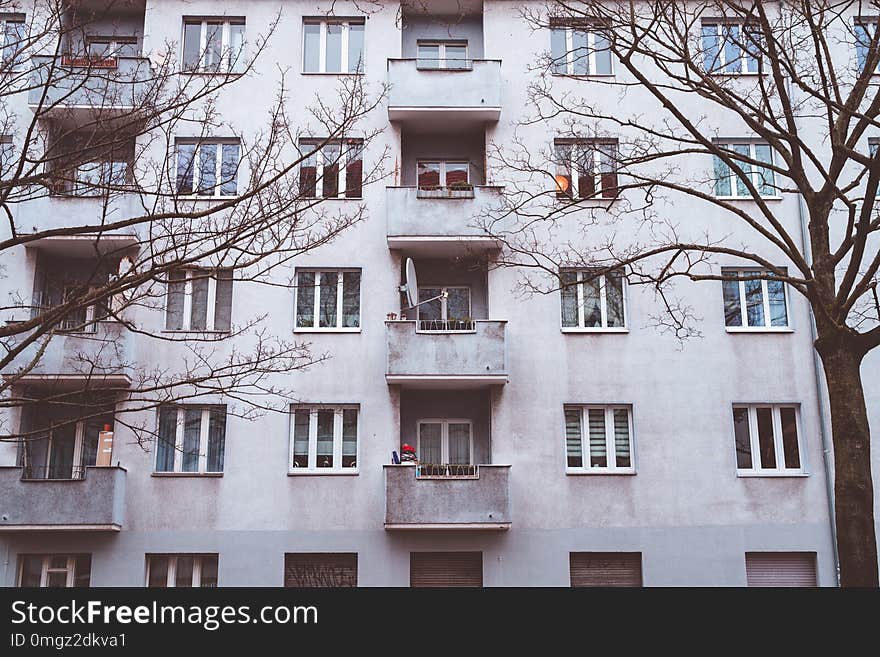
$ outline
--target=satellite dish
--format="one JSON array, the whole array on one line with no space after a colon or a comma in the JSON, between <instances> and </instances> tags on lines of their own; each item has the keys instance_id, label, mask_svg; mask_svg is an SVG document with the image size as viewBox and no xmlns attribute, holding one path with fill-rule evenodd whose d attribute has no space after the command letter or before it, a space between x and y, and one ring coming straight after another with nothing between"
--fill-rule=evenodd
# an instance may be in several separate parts
<instances>
[{"instance_id":1,"label":"satellite dish","mask_svg":"<svg viewBox=\"0 0 880 657\"><path fill-rule=\"evenodd\" d=\"M418 298L418 286L415 266L412 258L407 258L405 264L405 284L402 291L405 291L407 297L407 301L410 307L415 307L419 305Z\"/></svg>"}]
</instances>

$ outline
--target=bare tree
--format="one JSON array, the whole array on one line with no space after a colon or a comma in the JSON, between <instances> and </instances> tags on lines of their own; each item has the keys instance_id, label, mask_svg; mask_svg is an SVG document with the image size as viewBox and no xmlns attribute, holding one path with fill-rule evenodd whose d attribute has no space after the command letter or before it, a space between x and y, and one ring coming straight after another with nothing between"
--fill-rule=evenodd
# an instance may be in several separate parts
<instances>
[{"instance_id":1,"label":"bare tree","mask_svg":"<svg viewBox=\"0 0 880 657\"><path fill-rule=\"evenodd\" d=\"M815 319L815 347L823 365L829 394L834 453L835 519L842 586L878 586L868 418L859 367L865 355L880 344L878 286L880 220L874 206L880 174L876 148L869 149L869 137L877 134L880 105L874 73L880 63L877 2L785 0L779 3L710 1L588 0L581 2L550 2L522 13L535 29L568 28L540 63L528 91L529 106L512 142L494 147L491 161L506 187L503 207L480 219L483 228L507 245L500 264L522 268L524 285L531 291L546 292L574 284L559 271L566 267L590 268L596 276L621 271L631 283L652 286L660 300L657 324L683 338L698 333L693 309L675 295L673 281L731 281L715 261L732 258L755 271L742 277L782 283L806 298ZM554 127L558 138L552 148L539 151L522 136L535 124ZM710 224L676 214L676 202L703 208L722 218ZM557 237L563 225L580 234L580 239L562 242ZM602 69L610 52L615 63L614 76ZM875 16L862 24L858 16Z\"/></svg>"},{"instance_id":2,"label":"bare tree","mask_svg":"<svg viewBox=\"0 0 880 657\"><path fill-rule=\"evenodd\" d=\"M57 0L37 3L34 15L19 14L18 2L0 0L0 15L8 16L0 75L0 134L4 135L0 176L0 262L13 263L12 254L35 253L34 280L0 302L0 440L24 444L44 437L48 431L86 421L101 423L109 411L146 446L156 426L136 419L139 412L162 405L221 398L229 402L228 412L246 417L289 404L295 392L276 383L278 375L308 368L329 356L312 353L307 343L270 333L264 316L230 318L228 306L205 301L206 290L216 290L213 299L231 294L232 285L294 287L289 264L366 218L362 189L383 177L386 152L365 153L380 129L365 127L367 116L384 100L385 88L367 90L362 76L345 76L332 97L316 98L295 116L290 116L289 70L261 59L275 32L279 16L258 35L233 24L223 29L209 23L198 48L167 41L141 56L139 37L123 25L113 25L113 38L95 40L120 18L139 11L143 25L143 3L120 0L86 3ZM270 101L258 128L244 131L223 117L218 100L256 75L272 73L278 86L262 90ZM180 358L173 368L150 363L150 345L174 343ZM198 310L184 315L183 298L199 297ZM137 339L141 358L132 358L126 344ZM328 198L348 198L351 202L326 204ZM12 411L31 421L12 422Z\"/></svg>"}]
</instances>

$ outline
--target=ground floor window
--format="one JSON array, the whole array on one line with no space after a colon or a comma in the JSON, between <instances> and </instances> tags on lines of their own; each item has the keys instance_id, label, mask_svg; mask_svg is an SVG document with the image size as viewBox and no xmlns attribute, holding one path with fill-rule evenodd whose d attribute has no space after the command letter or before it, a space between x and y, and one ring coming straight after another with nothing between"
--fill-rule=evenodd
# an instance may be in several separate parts
<instances>
[{"instance_id":1,"label":"ground floor window","mask_svg":"<svg viewBox=\"0 0 880 657\"><path fill-rule=\"evenodd\" d=\"M642 561L641 552L571 552L570 557L570 579L572 587L642 587Z\"/></svg>"},{"instance_id":2,"label":"ground floor window","mask_svg":"<svg viewBox=\"0 0 880 657\"><path fill-rule=\"evenodd\" d=\"M816 552L747 552L745 556L747 587L814 587L818 586L816 568Z\"/></svg>"},{"instance_id":3,"label":"ground floor window","mask_svg":"<svg viewBox=\"0 0 880 657\"><path fill-rule=\"evenodd\" d=\"M410 587L483 587L483 573L482 552L412 552L410 556Z\"/></svg>"},{"instance_id":4,"label":"ground floor window","mask_svg":"<svg viewBox=\"0 0 880 657\"><path fill-rule=\"evenodd\" d=\"M21 587L59 588L86 587L90 586L91 554L26 554L20 556L18 582Z\"/></svg>"},{"instance_id":5,"label":"ground floor window","mask_svg":"<svg viewBox=\"0 0 880 657\"><path fill-rule=\"evenodd\" d=\"M287 553L285 557L285 563L284 582L286 587L301 587L308 588L325 587L336 588L357 586L358 558L357 553Z\"/></svg>"},{"instance_id":6,"label":"ground floor window","mask_svg":"<svg viewBox=\"0 0 880 657\"><path fill-rule=\"evenodd\" d=\"M218 554L148 554L146 558L146 576L147 586L153 588L191 587L195 588L204 587L217 587L218 579Z\"/></svg>"}]
</instances>

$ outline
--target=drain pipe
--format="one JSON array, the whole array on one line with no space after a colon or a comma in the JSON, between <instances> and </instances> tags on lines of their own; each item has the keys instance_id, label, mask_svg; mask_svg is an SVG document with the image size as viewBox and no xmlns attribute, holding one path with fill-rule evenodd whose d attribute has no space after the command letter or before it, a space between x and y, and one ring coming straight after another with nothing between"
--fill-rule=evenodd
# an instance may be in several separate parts
<instances>
[{"instance_id":1,"label":"drain pipe","mask_svg":"<svg viewBox=\"0 0 880 657\"><path fill-rule=\"evenodd\" d=\"M832 449L827 428L827 418L823 401L824 388L823 383L823 370L818 353L813 345L812 351L814 375L817 394L817 402L821 437L823 449L824 471L827 498L829 509L829 522L837 586L840 587L840 568L835 517L835 509L834 486L832 475L833 466ZM804 257L808 265L812 267L812 262L807 225L805 220L802 195L798 193L798 215L801 231L801 238ZM810 320L811 344L815 345L817 334L815 319L810 307Z\"/></svg>"}]
</instances>

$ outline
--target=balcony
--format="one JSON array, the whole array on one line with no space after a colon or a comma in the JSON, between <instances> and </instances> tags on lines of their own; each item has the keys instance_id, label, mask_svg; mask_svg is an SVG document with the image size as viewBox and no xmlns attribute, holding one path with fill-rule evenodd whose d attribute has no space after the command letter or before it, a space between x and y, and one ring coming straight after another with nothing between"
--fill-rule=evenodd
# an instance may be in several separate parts
<instances>
[{"instance_id":1,"label":"balcony","mask_svg":"<svg viewBox=\"0 0 880 657\"><path fill-rule=\"evenodd\" d=\"M436 466L430 469L431 474L423 474L425 466L385 465L385 530L508 530L511 524L509 485L510 465L491 465L465 466L465 474L438 472Z\"/></svg>"},{"instance_id":2,"label":"balcony","mask_svg":"<svg viewBox=\"0 0 880 657\"><path fill-rule=\"evenodd\" d=\"M501 61L484 59L467 60L468 65L460 68L420 68L417 59L388 59L388 77L391 87L388 106L389 120L404 122L412 121L438 123L451 121L477 123L498 122L501 111Z\"/></svg>"},{"instance_id":3,"label":"balcony","mask_svg":"<svg viewBox=\"0 0 880 657\"><path fill-rule=\"evenodd\" d=\"M144 105L148 95L156 93L151 82L152 74L149 60L141 57L117 57L98 60L47 56L33 56L32 60L34 67L33 87L29 90L28 101L30 108L47 117L59 114L65 117L73 112L92 112L99 109L105 118L117 114L129 112ZM43 98L46 80L51 80Z\"/></svg>"},{"instance_id":4,"label":"balcony","mask_svg":"<svg viewBox=\"0 0 880 657\"><path fill-rule=\"evenodd\" d=\"M387 360L386 379L388 383L414 388L471 388L506 384L508 380L506 364L506 320L474 320L467 323L467 330L443 331L420 330L419 322L414 320L386 321Z\"/></svg>"},{"instance_id":5,"label":"balcony","mask_svg":"<svg viewBox=\"0 0 880 657\"><path fill-rule=\"evenodd\" d=\"M403 249L422 256L440 255L449 256L472 250L488 250L500 248L500 242L480 227L485 222L489 212L500 205L502 187L474 185L468 190L424 190L417 187L386 187L387 242L390 249Z\"/></svg>"},{"instance_id":6,"label":"balcony","mask_svg":"<svg viewBox=\"0 0 880 657\"><path fill-rule=\"evenodd\" d=\"M134 360L131 350L131 333L121 323L113 321L100 321L86 327L86 331L67 332L60 330L52 335L42 355L37 355L43 343L42 338L28 346L16 360L17 366L26 366L36 358L36 364L18 383L31 385L54 385L68 383L75 386L87 382L93 386L107 385L124 387L130 383L132 364ZM14 374L14 368L9 368L7 375Z\"/></svg>"},{"instance_id":7,"label":"balcony","mask_svg":"<svg viewBox=\"0 0 880 657\"><path fill-rule=\"evenodd\" d=\"M22 467L0 467L0 532L25 531L84 531L113 532L121 530L124 518L126 469L119 467L98 467L90 466L85 468L85 474L82 478L61 480L43 479L23 479Z\"/></svg>"}]
</instances>

